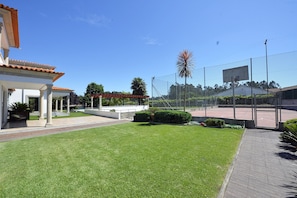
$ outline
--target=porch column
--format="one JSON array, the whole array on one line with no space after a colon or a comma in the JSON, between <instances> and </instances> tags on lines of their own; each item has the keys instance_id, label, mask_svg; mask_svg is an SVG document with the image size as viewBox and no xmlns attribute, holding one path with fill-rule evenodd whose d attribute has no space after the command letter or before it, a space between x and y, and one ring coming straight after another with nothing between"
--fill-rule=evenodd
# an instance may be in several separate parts
<instances>
[{"instance_id":1,"label":"porch column","mask_svg":"<svg viewBox=\"0 0 297 198\"><path fill-rule=\"evenodd\" d=\"M46 126L52 125L52 86L53 86L52 84L48 84L47 87L47 119Z\"/></svg>"},{"instance_id":2,"label":"porch column","mask_svg":"<svg viewBox=\"0 0 297 198\"><path fill-rule=\"evenodd\" d=\"M2 105L3 99L3 88L1 84L0 85L0 131L2 128L2 123L4 122L2 122L4 110Z\"/></svg>"},{"instance_id":3,"label":"porch column","mask_svg":"<svg viewBox=\"0 0 297 198\"><path fill-rule=\"evenodd\" d=\"M57 113L58 109L58 99L56 99L55 104L55 110Z\"/></svg>"},{"instance_id":4,"label":"porch column","mask_svg":"<svg viewBox=\"0 0 297 198\"><path fill-rule=\"evenodd\" d=\"M9 49L5 49L3 50L4 52L4 60L5 64L8 64L9 62Z\"/></svg>"},{"instance_id":5,"label":"porch column","mask_svg":"<svg viewBox=\"0 0 297 198\"><path fill-rule=\"evenodd\" d=\"M99 98L99 104L98 107L99 105L99 110L103 109L102 108L102 95L100 95Z\"/></svg>"},{"instance_id":6,"label":"porch column","mask_svg":"<svg viewBox=\"0 0 297 198\"><path fill-rule=\"evenodd\" d=\"M60 112L63 112L63 97L61 97L60 102Z\"/></svg>"},{"instance_id":7,"label":"porch column","mask_svg":"<svg viewBox=\"0 0 297 198\"><path fill-rule=\"evenodd\" d=\"M70 111L70 97L71 96L67 95L67 112L69 115Z\"/></svg>"},{"instance_id":8,"label":"porch column","mask_svg":"<svg viewBox=\"0 0 297 198\"><path fill-rule=\"evenodd\" d=\"M91 97L91 109L93 109L93 97Z\"/></svg>"},{"instance_id":9,"label":"porch column","mask_svg":"<svg viewBox=\"0 0 297 198\"><path fill-rule=\"evenodd\" d=\"M3 91L3 117L4 115L3 119L3 123L5 124L7 123L8 111L8 89L5 88Z\"/></svg>"},{"instance_id":10,"label":"porch column","mask_svg":"<svg viewBox=\"0 0 297 198\"><path fill-rule=\"evenodd\" d=\"M39 99L40 97L39 102L39 120L43 120L44 118L44 90L40 90L40 95Z\"/></svg>"}]
</instances>

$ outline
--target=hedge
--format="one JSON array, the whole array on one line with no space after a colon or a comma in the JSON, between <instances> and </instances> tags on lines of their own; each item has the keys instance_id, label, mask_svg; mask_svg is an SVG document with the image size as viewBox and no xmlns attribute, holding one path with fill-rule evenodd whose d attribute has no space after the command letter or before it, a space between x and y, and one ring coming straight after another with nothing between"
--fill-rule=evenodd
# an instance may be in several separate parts
<instances>
[{"instance_id":1,"label":"hedge","mask_svg":"<svg viewBox=\"0 0 297 198\"><path fill-rule=\"evenodd\" d=\"M149 111L139 111L141 112L136 112L134 118L134 122L146 122L150 121L151 116L151 112Z\"/></svg>"},{"instance_id":2,"label":"hedge","mask_svg":"<svg viewBox=\"0 0 297 198\"><path fill-rule=\"evenodd\" d=\"M190 113L181 111L173 110L159 110L161 111L156 111L154 114L154 120L155 122L166 123L175 123L179 124L186 123L190 121L191 121L192 117Z\"/></svg>"}]
</instances>

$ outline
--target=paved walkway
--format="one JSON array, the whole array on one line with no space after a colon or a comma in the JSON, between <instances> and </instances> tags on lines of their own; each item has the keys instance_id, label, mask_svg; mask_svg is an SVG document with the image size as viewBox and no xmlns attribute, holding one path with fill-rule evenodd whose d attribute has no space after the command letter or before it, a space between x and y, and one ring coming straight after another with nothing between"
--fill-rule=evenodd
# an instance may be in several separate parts
<instances>
[{"instance_id":1,"label":"paved walkway","mask_svg":"<svg viewBox=\"0 0 297 198\"><path fill-rule=\"evenodd\" d=\"M290 146L280 142L279 138L280 132L268 130L252 129L247 129L243 136L237 157L235 159L225 182L226 186L225 191L222 192L219 197L230 198L243 198L247 197L252 198L258 198L273 197L277 198L284 197L297 197L297 153L292 151Z\"/></svg>"},{"instance_id":2,"label":"paved walkway","mask_svg":"<svg viewBox=\"0 0 297 198\"><path fill-rule=\"evenodd\" d=\"M130 120L119 120L111 118L107 118L98 116L84 116L86 117L64 118L53 119L53 122L51 126L46 126L46 120L28 120L23 122L11 123L8 129L2 129L0 132L0 142L3 142L17 139L21 139L52 134L64 132L68 132L78 130L103 126L118 124L132 121Z\"/></svg>"}]
</instances>

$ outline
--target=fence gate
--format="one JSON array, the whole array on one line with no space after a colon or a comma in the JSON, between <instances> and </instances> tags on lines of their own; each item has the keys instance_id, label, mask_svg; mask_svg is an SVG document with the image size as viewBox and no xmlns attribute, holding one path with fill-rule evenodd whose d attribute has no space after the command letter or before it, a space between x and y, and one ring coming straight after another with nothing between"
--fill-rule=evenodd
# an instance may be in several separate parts
<instances>
[{"instance_id":1,"label":"fence gate","mask_svg":"<svg viewBox=\"0 0 297 198\"><path fill-rule=\"evenodd\" d=\"M263 97L263 95L254 95L254 120L256 128L257 128L278 129L279 127L280 116L279 103L279 98L275 97Z\"/></svg>"}]
</instances>

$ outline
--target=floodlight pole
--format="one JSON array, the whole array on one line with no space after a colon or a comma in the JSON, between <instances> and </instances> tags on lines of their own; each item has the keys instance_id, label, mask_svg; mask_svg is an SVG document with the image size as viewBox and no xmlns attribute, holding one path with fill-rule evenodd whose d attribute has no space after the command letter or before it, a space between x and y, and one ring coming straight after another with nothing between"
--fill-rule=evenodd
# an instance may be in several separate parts
<instances>
[{"instance_id":1,"label":"floodlight pole","mask_svg":"<svg viewBox=\"0 0 297 198\"><path fill-rule=\"evenodd\" d=\"M206 78L205 71L205 67L203 68L204 72L204 104L205 118L207 116L207 112L206 101L206 88L205 90L206 86Z\"/></svg>"},{"instance_id":2,"label":"floodlight pole","mask_svg":"<svg viewBox=\"0 0 297 198\"><path fill-rule=\"evenodd\" d=\"M265 45L266 59L266 70L267 84L267 96L268 94L269 85L268 78L268 64L267 49L267 38L264 43Z\"/></svg>"}]
</instances>

